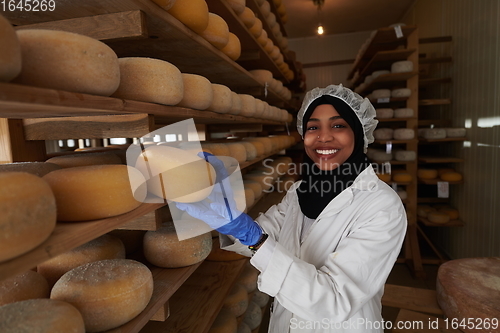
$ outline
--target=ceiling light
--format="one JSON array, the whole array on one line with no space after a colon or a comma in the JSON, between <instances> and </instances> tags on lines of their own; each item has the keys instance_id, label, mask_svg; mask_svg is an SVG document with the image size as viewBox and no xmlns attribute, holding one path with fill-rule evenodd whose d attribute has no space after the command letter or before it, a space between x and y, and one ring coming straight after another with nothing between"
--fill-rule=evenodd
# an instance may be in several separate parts
<instances>
[{"instance_id":1,"label":"ceiling light","mask_svg":"<svg viewBox=\"0 0 500 333\"><path fill-rule=\"evenodd\" d=\"M323 27L320 23L317 28L317 33L318 35L322 35L324 32L324 31Z\"/></svg>"},{"instance_id":2,"label":"ceiling light","mask_svg":"<svg viewBox=\"0 0 500 333\"><path fill-rule=\"evenodd\" d=\"M326 0L312 0L314 4L315 5L317 6L318 14L318 19L320 23L318 25L317 30L317 34L319 35L323 35L324 33L324 29L321 23L322 21L321 9L324 4L324 1Z\"/></svg>"}]
</instances>

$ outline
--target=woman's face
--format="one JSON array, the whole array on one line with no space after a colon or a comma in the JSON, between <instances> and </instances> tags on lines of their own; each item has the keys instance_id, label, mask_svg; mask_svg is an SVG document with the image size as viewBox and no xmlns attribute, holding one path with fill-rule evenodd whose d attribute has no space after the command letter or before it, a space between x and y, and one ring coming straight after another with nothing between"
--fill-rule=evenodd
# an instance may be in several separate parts
<instances>
[{"instance_id":1,"label":"woman's face","mask_svg":"<svg viewBox=\"0 0 500 333\"><path fill-rule=\"evenodd\" d=\"M305 127L304 144L306 153L318 167L320 169L326 171L335 169L349 158L353 151L354 147L354 133L345 120L341 118L336 109L332 105L324 104L316 107L308 121Z\"/></svg>"}]
</instances>

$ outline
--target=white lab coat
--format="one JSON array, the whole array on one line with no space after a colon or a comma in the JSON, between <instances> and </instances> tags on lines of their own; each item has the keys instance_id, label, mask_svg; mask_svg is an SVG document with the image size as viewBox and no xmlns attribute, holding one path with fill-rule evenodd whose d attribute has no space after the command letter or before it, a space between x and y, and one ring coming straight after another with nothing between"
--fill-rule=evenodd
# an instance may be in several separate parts
<instances>
[{"instance_id":1,"label":"white lab coat","mask_svg":"<svg viewBox=\"0 0 500 333\"><path fill-rule=\"evenodd\" d=\"M405 236L407 221L405 210L397 192L378 179L371 165L357 177L353 185L343 191L327 205L300 241L301 230L304 216L301 212L296 191L300 181L294 184L281 202L259 216L256 220L270 237L251 259L251 263L261 271L258 280L258 289L274 298L269 327L269 333L322 332L382 332L387 325L381 318L381 299L385 282L398 256ZM248 255L248 248L224 235L220 241L224 249Z\"/></svg>"}]
</instances>

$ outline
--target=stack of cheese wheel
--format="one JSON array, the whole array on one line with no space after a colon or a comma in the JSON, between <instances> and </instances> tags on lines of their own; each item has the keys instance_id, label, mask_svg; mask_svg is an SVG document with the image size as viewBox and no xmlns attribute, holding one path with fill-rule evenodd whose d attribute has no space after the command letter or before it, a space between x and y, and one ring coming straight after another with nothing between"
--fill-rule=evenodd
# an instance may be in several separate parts
<instances>
[{"instance_id":1,"label":"stack of cheese wheel","mask_svg":"<svg viewBox=\"0 0 500 333\"><path fill-rule=\"evenodd\" d=\"M136 57L118 58L120 70L120 85L113 95L115 97L140 101L156 103L166 105L176 105L182 100L184 92L184 84L182 75L179 69L174 65L166 61L157 59Z\"/></svg>"},{"instance_id":2,"label":"stack of cheese wheel","mask_svg":"<svg viewBox=\"0 0 500 333\"><path fill-rule=\"evenodd\" d=\"M213 111L219 113L226 113L230 112L232 105L232 93L230 89L225 85L217 84L212 83L213 97L212 103L208 108L208 110Z\"/></svg>"},{"instance_id":3,"label":"stack of cheese wheel","mask_svg":"<svg viewBox=\"0 0 500 333\"><path fill-rule=\"evenodd\" d=\"M117 55L109 46L93 38L73 33L62 31L35 29L24 29L16 31L20 42L22 58L22 68L20 73L12 82L46 88L65 90L73 92L109 96L115 92L120 83L120 70Z\"/></svg>"},{"instance_id":4,"label":"stack of cheese wheel","mask_svg":"<svg viewBox=\"0 0 500 333\"><path fill-rule=\"evenodd\" d=\"M37 272L46 278L51 288L55 284L60 277L72 269L87 263L108 259L125 259L125 246L119 238L105 234L74 249L61 254L42 263L37 266Z\"/></svg>"},{"instance_id":5,"label":"stack of cheese wheel","mask_svg":"<svg viewBox=\"0 0 500 333\"><path fill-rule=\"evenodd\" d=\"M210 233L206 233L179 241L179 239L173 222L165 222L157 231L147 231L144 237L143 249L145 258L151 263L159 267L170 268L176 268L190 266L202 261L208 256L212 248L212 238ZM175 223L188 223L188 221L179 220Z\"/></svg>"},{"instance_id":6,"label":"stack of cheese wheel","mask_svg":"<svg viewBox=\"0 0 500 333\"><path fill-rule=\"evenodd\" d=\"M75 167L96 165L115 164L122 164L122 160L116 153L109 151L102 151L104 152L81 153L77 153L58 156L52 157L45 161L49 163L55 164L62 168L68 168Z\"/></svg>"},{"instance_id":7,"label":"stack of cheese wheel","mask_svg":"<svg viewBox=\"0 0 500 333\"><path fill-rule=\"evenodd\" d=\"M184 73L182 73L183 82L183 86L184 90L182 100L176 105L183 107L200 110L204 110L210 107L212 103L213 99L213 90L211 82L206 78L200 75Z\"/></svg>"},{"instance_id":8,"label":"stack of cheese wheel","mask_svg":"<svg viewBox=\"0 0 500 333\"><path fill-rule=\"evenodd\" d=\"M38 246L50 236L56 225L56 199L49 185L41 178L35 175L24 172L0 172L0 212L0 228L2 231L0 234L0 261L9 260L27 252Z\"/></svg>"},{"instance_id":9,"label":"stack of cheese wheel","mask_svg":"<svg viewBox=\"0 0 500 333\"><path fill-rule=\"evenodd\" d=\"M207 333L236 333L238 324L235 316L231 312L231 311L223 307L219 312Z\"/></svg>"},{"instance_id":10,"label":"stack of cheese wheel","mask_svg":"<svg viewBox=\"0 0 500 333\"><path fill-rule=\"evenodd\" d=\"M70 303L76 307L82 315L87 332L99 332L115 328L124 324L134 318L145 309L151 298L153 291L153 277L149 269L143 264L137 261L126 259L113 259L93 262L77 267L66 273L56 282L51 292L51 299L63 301Z\"/></svg>"},{"instance_id":11,"label":"stack of cheese wheel","mask_svg":"<svg viewBox=\"0 0 500 333\"><path fill-rule=\"evenodd\" d=\"M256 200L255 197L255 193L251 188L245 187L244 188L245 204L245 208L243 211L246 213L252 207Z\"/></svg>"},{"instance_id":12,"label":"stack of cheese wheel","mask_svg":"<svg viewBox=\"0 0 500 333\"><path fill-rule=\"evenodd\" d=\"M46 279L40 274L32 270L24 272L0 281L0 306L7 304L30 299L45 298L49 298L50 294L50 289Z\"/></svg>"},{"instance_id":13,"label":"stack of cheese wheel","mask_svg":"<svg viewBox=\"0 0 500 333\"><path fill-rule=\"evenodd\" d=\"M401 200L406 200L407 198L407 191L403 190L398 188L397 191L396 191Z\"/></svg>"},{"instance_id":14,"label":"stack of cheese wheel","mask_svg":"<svg viewBox=\"0 0 500 333\"><path fill-rule=\"evenodd\" d=\"M248 307L248 302L249 300L247 291L241 284L235 283L231 289L229 293L224 300L223 304L223 308L229 310L236 318L244 314Z\"/></svg>"},{"instance_id":15,"label":"stack of cheese wheel","mask_svg":"<svg viewBox=\"0 0 500 333\"><path fill-rule=\"evenodd\" d=\"M80 221L101 219L126 213L138 207L144 200L146 196L145 178L139 170L126 165L97 165L93 166L74 167L56 170L47 174L43 178L49 185L55 195L57 206L57 218L61 221Z\"/></svg>"},{"instance_id":16,"label":"stack of cheese wheel","mask_svg":"<svg viewBox=\"0 0 500 333\"><path fill-rule=\"evenodd\" d=\"M175 0L175 2L168 12L170 14L196 33L201 34L207 27L209 23L209 11L208 6L205 0Z\"/></svg>"},{"instance_id":17,"label":"stack of cheese wheel","mask_svg":"<svg viewBox=\"0 0 500 333\"><path fill-rule=\"evenodd\" d=\"M0 172L7 172L11 171L26 172L37 176L42 177L46 174L52 171L62 168L56 164L51 163L47 162L15 162L13 163L0 164Z\"/></svg>"},{"instance_id":18,"label":"stack of cheese wheel","mask_svg":"<svg viewBox=\"0 0 500 333\"><path fill-rule=\"evenodd\" d=\"M61 332L86 333L86 328L82 316L78 309L74 306L67 302L49 299L30 299L9 304L0 307L0 331L3 333L14 333L27 332L48 333Z\"/></svg>"},{"instance_id":19,"label":"stack of cheese wheel","mask_svg":"<svg viewBox=\"0 0 500 333\"><path fill-rule=\"evenodd\" d=\"M0 15L0 43L3 49L0 55L0 82L8 82L18 76L21 71L22 62L21 47L16 33L13 27L7 19Z\"/></svg>"}]
</instances>

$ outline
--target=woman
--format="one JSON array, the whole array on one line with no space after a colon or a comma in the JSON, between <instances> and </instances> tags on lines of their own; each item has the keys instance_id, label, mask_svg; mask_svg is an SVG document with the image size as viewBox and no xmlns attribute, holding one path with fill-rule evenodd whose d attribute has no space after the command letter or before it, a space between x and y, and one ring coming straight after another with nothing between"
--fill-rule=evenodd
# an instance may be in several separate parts
<instances>
[{"instance_id":1,"label":"woman","mask_svg":"<svg viewBox=\"0 0 500 333\"><path fill-rule=\"evenodd\" d=\"M316 88L307 93L297 117L297 128L303 138L306 156L302 180L295 183L288 191L282 202L272 207L254 221L247 214L225 209L225 204L212 204L209 208L195 204L178 204L179 208L203 220L226 236L221 235L221 246L225 249L252 256L251 262L260 272L257 288L275 298L270 319L269 332L275 333L298 332L383 332L384 326L381 315L381 299L385 282L398 256L405 234L407 221L403 205L395 191L378 179L365 154L368 144L373 142L373 131L376 126L375 110L368 100L339 85L331 85L322 89Z\"/></svg>"}]
</instances>

